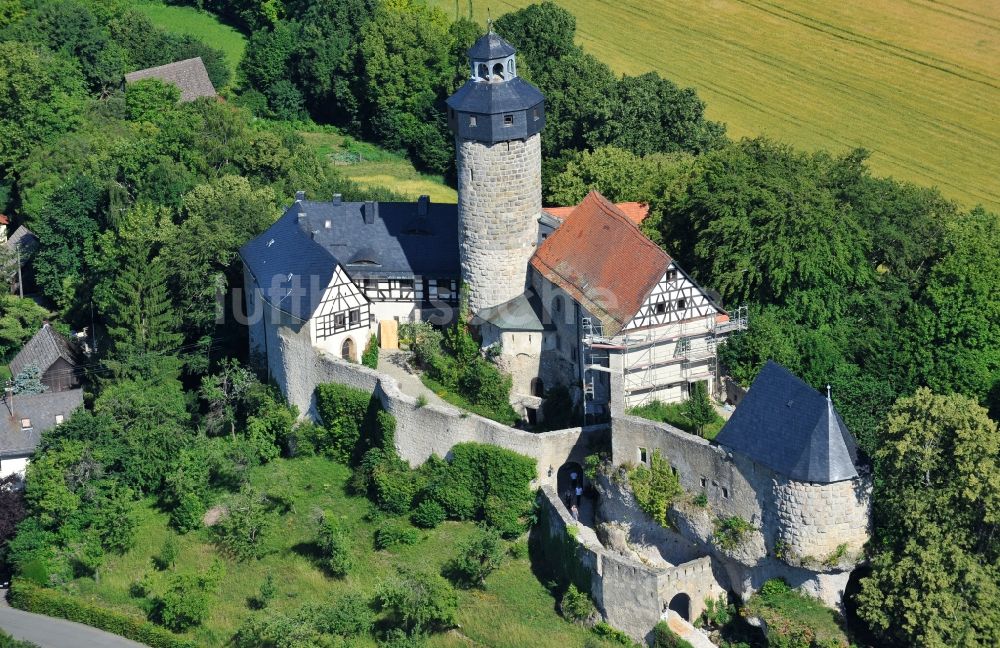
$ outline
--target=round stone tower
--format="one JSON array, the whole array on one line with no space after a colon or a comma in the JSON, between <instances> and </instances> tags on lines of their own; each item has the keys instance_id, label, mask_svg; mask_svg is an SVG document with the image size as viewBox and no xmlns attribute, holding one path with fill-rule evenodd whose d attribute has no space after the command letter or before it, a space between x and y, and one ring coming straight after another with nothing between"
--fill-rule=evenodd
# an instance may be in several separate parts
<instances>
[{"instance_id":1,"label":"round stone tower","mask_svg":"<svg viewBox=\"0 0 1000 648\"><path fill-rule=\"evenodd\" d=\"M516 75L515 48L491 31L478 40L469 51L470 79L447 100L449 124L456 141L458 184L458 218L462 278L468 290L470 311L473 315L484 308L500 304L521 294L525 290L528 264L537 244L539 215L541 211L541 166L540 133L544 125L544 97L538 89Z\"/></svg>"}]
</instances>

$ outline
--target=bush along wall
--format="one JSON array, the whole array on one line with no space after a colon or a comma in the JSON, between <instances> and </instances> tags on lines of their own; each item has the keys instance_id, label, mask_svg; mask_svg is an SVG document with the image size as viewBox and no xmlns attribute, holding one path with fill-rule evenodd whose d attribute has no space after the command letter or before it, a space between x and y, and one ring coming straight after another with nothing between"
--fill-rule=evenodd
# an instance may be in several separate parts
<instances>
[{"instance_id":1,"label":"bush along wall","mask_svg":"<svg viewBox=\"0 0 1000 648\"><path fill-rule=\"evenodd\" d=\"M9 601L13 607L27 611L77 622L107 631L147 645L153 648L196 648L196 643L177 636L149 622L91 605L76 598L51 589L43 588L24 580L16 579L12 584L9 596Z\"/></svg>"}]
</instances>

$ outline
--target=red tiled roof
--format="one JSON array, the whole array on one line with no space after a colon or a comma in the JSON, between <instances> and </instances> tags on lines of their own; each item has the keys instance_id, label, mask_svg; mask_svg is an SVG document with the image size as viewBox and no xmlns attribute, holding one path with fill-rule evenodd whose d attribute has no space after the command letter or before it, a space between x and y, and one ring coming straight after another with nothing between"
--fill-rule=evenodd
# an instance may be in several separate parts
<instances>
[{"instance_id":1,"label":"red tiled roof","mask_svg":"<svg viewBox=\"0 0 1000 648\"><path fill-rule=\"evenodd\" d=\"M614 205L627 216L631 221L637 225L641 224L649 214L649 205L641 202L621 202ZM563 221L572 214L576 208L574 205L570 207L550 207L544 208L545 212Z\"/></svg>"},{"instance_id":2,"label":"red tiled roof","mask_svg":"<svg viewBox=\"0 0 1000 648\"><path fill-rule=\"evenodd\" d=\"M615 335L630 321L666 271L672 260L667 254L642 234L630 218L596 191L592 190L553 233L544 240L532 258L530 263L542 276L568 293L603 323L605 335Z\"/></svg>"}]
</instances>

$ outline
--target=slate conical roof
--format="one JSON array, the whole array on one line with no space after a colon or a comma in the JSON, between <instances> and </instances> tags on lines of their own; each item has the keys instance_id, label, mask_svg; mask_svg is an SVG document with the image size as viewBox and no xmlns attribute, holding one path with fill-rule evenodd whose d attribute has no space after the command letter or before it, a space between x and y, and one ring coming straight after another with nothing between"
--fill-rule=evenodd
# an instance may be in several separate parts
<instances>
[{"instance_id":1,"label":"slate conical roof","mask_svg":"<svg viewBox=\"0 0 1000 648\"><path fill-rule=\"evenodd\" d=\"M510 56L516 53L515 48L508 42L495 33L491 31L478 39L468 51L468 55L470 59L479 60L487 60L503 58Z\"/></svg>"},{"instance_id":2,"label":"slate conical roof","mask_svg":"<svg viewBox=\"0 0 1000 648\"><path fill-rule=\"evenodd\" d=\"M752 384L747 394L716 438L717 442L795 481L821 483L830 483L857 477L857 443L829 398L824 396L777 363L768 361Z\"/></svg>"}]
</instances>

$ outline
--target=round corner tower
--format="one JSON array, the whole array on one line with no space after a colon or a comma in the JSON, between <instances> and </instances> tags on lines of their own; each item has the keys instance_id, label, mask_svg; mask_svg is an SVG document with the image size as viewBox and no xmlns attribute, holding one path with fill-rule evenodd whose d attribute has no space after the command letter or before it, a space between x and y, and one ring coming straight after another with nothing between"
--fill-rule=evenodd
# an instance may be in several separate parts
<instances>
[{"instance_id":1,"label":"round corner tower","mask_svg":"<svg viewBox=\"0 0 1000 648\"><path fill-rule=\"evenodd\" d=\"M468 81L447 100L449 125L455 136L458 185L458 221L462 279L468 290L470 312L474 314L484 308L501 304L521 294L525 290L528 264L537 244L539 215L541 211L541 162L540 133L544 125L544 97L538 89L516 75L515 48L491 31L479 39L468 52L471 73Z\"/></svg>"}]
</instances>

